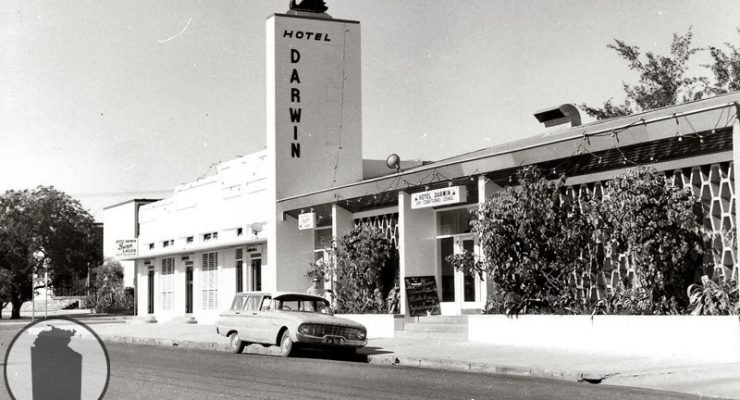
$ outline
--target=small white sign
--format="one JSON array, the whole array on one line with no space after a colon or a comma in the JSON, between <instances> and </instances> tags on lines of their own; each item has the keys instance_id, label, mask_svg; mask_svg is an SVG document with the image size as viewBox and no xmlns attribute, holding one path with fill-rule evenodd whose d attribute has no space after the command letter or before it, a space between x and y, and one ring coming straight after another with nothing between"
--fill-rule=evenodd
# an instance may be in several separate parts
<instances>
[{"instance_id":1,"label":"small white sign","mask_svg":"<svg viewBox=\"0 0 740 400\"><path fill-rule=\"evenodd\" d=\"M299 230L314 229L316 224L316 214L313 212L308 213L300 214L298 220Z\"/></svg>"},{"instance_id":2,"label":"small white sign","mask_svg":"<svg viewBox=\"0 0 740 400\"><path fill-rule=\"evenodd\" d=\"M452 186L450 187L427 191L412 194L411 203L411 208L415 209L440 206L459 203L467 201L467 189L463 186Z\"/></svg>"},{"instance_id":3,"label":"small white sign","mask_svg":"<svg viewBox=\"0 0 740 400\"><path fill-rule=\"evenodd\" d=\"M116 246L114 254L115 257L133 257L137 255L137 251L138 247L137 244L137 239L126 239L124 240L116 240Z\"/></svg>"}]
</instances>

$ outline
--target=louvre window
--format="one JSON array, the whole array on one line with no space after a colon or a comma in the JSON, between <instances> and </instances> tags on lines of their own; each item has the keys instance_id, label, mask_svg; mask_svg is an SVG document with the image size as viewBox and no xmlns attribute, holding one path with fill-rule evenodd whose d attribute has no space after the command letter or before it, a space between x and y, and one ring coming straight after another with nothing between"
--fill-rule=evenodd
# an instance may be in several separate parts
<instances>
[{"instance_id":1,"label":"louvre window","mask_svg":"<svg viewBox=\"0 0 740 400\"><path fill-rule=\"evenodd\" d=\"M201 287L201 310L216 310L218 307L218 284L217 277L218 253L214 252L202 254Z\"/></svg>"},{"instance_id":2,"label":"louvre window","mask_svg":"<svg viewBox=\"0 0 740 400\"><path fill-rule=\"evenodd\" d=\"M172 311L174 308L174 258L164 258L162 261L162 269L160 279L161 297L162 311Z\"/></svg>"}]
</instances>

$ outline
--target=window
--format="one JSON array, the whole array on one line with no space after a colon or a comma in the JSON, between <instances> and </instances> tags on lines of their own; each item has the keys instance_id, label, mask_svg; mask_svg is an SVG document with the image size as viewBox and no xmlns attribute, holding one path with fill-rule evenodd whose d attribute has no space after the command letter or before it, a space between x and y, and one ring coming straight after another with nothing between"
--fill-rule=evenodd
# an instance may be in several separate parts
<instances>
[{"instance_id":1,"label":"window","mask_svg":"<svg viewBox=\"0 0 740 400\"><path fill-rule=\"evenodd\" d=\"M271 298L266 296L266 297L263 298L262 303L260 309L262 311L269 311L271 308Z\"/></svg>"},{"instance_id":2,"label":"window","mask_svg":"<svg viewBox=\"0 0 740 400\"><path fill-rule=\"evenodd\" d=\"M244 304L244 300L245 298L240 296L236 296L233 301L231 308L231 310L237 311L241 310Z\"/></svg>"},{"instance_id":3,"label":"window","mask_svg":"<svg viewBox=\"0 0 740 400\"><path fill-rule=\"evenodd\" d=\"M186 243L193 243L194 239L194 237L192 236L190 236L186 238Z\"/></svg>"},{"instance_id":4,"label":"window","mask_svg":"<svg viewBox=\"0 0 740 400\"><path fill-rule=\"evenodd\" d=\"M213 233L209 233L203 234L203 241L207 241L213 239L217 239L218 237L218 232L211 232Z\"/></svg>"},{"instance_id":5,"label":"window","mask_svg":"<svg viewBox=\"0 0 740 400\"><path fill-rule=\"evenodd\" d=\"M162 242L162 247L165 248L174 245L174 240L167 240Z\"/></svg>"},{"instance_id":6,"label":"window","mask_svg":"<svg viewBox=\"0 0 740 400\"><path fill-rule=\"evenodd\" d=\"M172 311L174 308L174 258L164 258L162 261L160 281L162 311Z\"/></svg>"},{"instance_id":7,"label":"window","mask_svg":"<svg viewBox=\"0 0 740 400\"><path fill-rule=\"evenodd\" d=\"M259 303L260 305L261 296L249 296L244 308L245 311L257 311L258 309Z\"/></svg>"},{"instance_id":8,"label":"window","mask_svg":"<svg viewBox=\"0 0 740 400\"><path fill-rule=\"evenodd\" d=\"M438 221L437 232L438 236L452 235L471 232L471 228L470 224L473 217L470 212L471 208L460 208L458 209L440 211L438 214Z\"/></svg>"},{"instance_id":9,"label":"window","mask_svg":"<svg viewBox=\"0 0 740 400\"><path fill-rule=\"evenodd\" d=\"M149 243L148 248L149 246L149 250L153 250L155 246L155 244L153 243Z\"/></svg>"},{"instance_id":10,"label":"window","mask_svg":"<svg viewBox=\"0 0 740 400\"><path fill-rule=\"evenodd\" d=\"M236 292L238 293L243 291L243 271L244 267L243 256L243 249L236 249L235 262L235 269L236 277L235 275L236 287Z\"/></svg>"},{"instance_id":11,"label":"window","mask_svg":"<svg viewBox=\"0 0 740 400\"><path fill-rule=\"evenodd\" d=\"M201 310L216 310L218 307L218 286L217 277L218 253L214 252L202 254L201 285Z\"/></svg>"},{"instance_id":12,"label":"window","mask_svg":"<svg viewBox=\"0 0 740 400\"><path fill-rule=\"evenodd\" d=\"M242 236L243 232L243 228L237 228L236 235L238 236Z\"/></svg>"}]
</instances>

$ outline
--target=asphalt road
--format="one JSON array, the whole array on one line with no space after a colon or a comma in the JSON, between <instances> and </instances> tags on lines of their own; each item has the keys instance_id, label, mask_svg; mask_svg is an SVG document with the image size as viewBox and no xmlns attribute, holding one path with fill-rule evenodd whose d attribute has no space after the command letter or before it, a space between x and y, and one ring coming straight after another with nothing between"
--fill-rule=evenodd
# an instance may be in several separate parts
<instances>
[{"instance_id":1,"label":"asphalt road","mask_svg":"<svg viewBox=\"0 0 740 400\"><path fill-rule=\"evenodd\" d=\"M111 362L111 378L105 398L111 399L287 399L554 399L690 399L696 396L604 385L596 385L535 378L420 369L416 368L370 365L359 359L343 359L316 352L303 352L299 357L286 359L277 357L146 346L109 344L107 348ZM11 339L21 326L0 324L0 351L4 354ZM1 391L0 398L8 398L7 392Z\"/></svg>"}]
</instances>

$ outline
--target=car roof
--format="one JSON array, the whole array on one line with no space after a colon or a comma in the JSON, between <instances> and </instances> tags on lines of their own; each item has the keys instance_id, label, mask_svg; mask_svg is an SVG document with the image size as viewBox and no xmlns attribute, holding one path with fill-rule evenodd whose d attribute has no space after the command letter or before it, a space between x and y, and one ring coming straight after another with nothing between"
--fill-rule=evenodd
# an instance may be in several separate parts
<instances>
[{"instance_id":1,"label":"car roof","mask_svg":"<svg viewBox=\"0 0 740 400\"><path fill-rule=\"evenodd\" d=\"M242 292L236 293L236 296L259 295L268 295L273 298L288 296L298 296L306 298L310 298L318 300L327 300L323 297L299 292L277 291L272 292L266 291L260 291L258 292Z\"/></svg>"}]
</instances>

